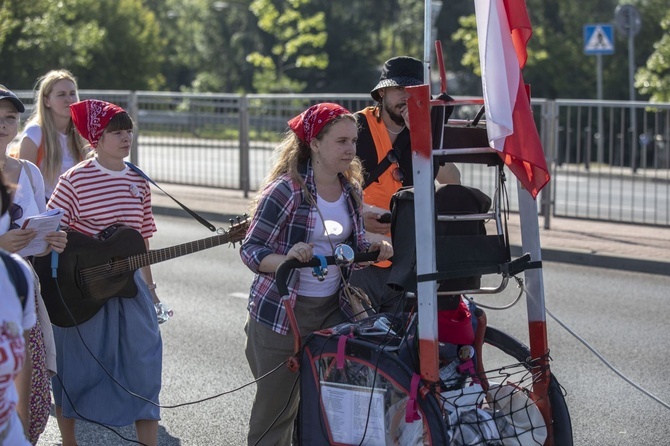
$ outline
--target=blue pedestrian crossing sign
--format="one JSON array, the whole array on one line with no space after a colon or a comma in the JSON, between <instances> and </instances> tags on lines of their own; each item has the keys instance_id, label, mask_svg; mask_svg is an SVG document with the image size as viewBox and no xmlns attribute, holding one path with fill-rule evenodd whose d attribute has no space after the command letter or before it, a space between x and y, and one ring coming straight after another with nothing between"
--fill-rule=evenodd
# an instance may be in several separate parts
<instances>
[{"instance_id":1,"label":"blue pedestrian crossing sign","mask_svg":"<svg viewBox=\"0 0 670 446\"><path fill-rule=\"evenodd\" d=\"M610 55L614 53L613 25L608 24L593 24L589 25L585 25L583 33L584 35L584 53L588 55Z\"/></svg>"}]
</instances>

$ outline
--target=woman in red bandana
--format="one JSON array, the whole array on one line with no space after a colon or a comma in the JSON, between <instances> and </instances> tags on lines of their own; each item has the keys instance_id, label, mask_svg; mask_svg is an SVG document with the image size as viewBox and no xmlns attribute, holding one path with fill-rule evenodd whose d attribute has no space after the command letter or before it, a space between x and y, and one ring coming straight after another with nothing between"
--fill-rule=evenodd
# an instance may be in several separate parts
<instances>
[{"instance_id":1,"label":"woman in red bandana","mask_svg":"<svg viewBox=\"0 0 670 446\"><path fill-rule=\"evenodd\" d=\"M154 304L159 302L149 265L135 272L135 281L140 291L135 299L110 298L93 318L75 327L65 328L54 326L58 363L58 374L52 381L58 422L64 446L76 446L75 418L83 417L107 425L122 426L134 423L139 441L147 445L156 445L159 415L158 398L161 385L162 345ZM112 224L121 223L141 233L149 250L148 239L157 231L152 212L150 188L148 182L125 164L124 159L129 155L133 138L133 121L122 108L104 101L87 100L70 105L74 125L95 151L95 156L81 162L61 176L47 207L64 209L63 227L92 236L97 235ZM114 382L92 356L88 348L118 382ZM127 391L135 392L155 405L132 395Z\"/></svg>"},{"instance_id":2,"label":"woman in red bandana","mask_svg":"<svg viewBox=\"0 0 670 446\"><path fill-rule=\"evenodd\" d=\"M309 260L315 255L332 255L334 245L341 243L351 244L355 252L379 249L378 261L392 257L392 246L386 242L369 243L365 238L361 211L362 169L356 154L357 127L354 116L343 107L332 103L321 103L311 107L288 122L290 130L276 150L277 160L256 198L252 221L240 250L242 261L255 273L248 304L249 315L244 329L247 335L246 354L253 375L257 379L278 367L293 354L293 336L277 289L274 273L280 263L287 259ZM283 366L258 382L250 420L248 445L290 445L294 420L298 406L298 376ZM303 336L319 329L334 325L351 316L339 300L341 280L337 267L331 265L324 281L316 280L309 268L297 270L289 284L290 300Z\"/></svg>"}]
</instances>

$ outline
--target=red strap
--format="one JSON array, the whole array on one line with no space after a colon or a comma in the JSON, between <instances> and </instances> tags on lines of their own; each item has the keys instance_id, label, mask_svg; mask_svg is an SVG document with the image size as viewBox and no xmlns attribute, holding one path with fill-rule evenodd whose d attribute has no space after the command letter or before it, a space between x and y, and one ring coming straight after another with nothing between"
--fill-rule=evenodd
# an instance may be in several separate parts
<instances>
[{"instance_id":1,"label":"red strap","mask_svg":"<svg viewBox=\"0 0 670 446\"><path fill-rule=\"evenodd\" d=\"M420 382L420 375L416 374L413 374L410 386L410 393L409 400L406 407L406 412L405 421L408 423L413 423L413 422L421 419L418 413L418 407L417 398L418 390Z\"/></svg>"},{"instance_id":2,"label":"red strap","mask_svg":"<svg viewBox=\"0 0 670 446\"><path fill-rule=\"evenodd\" d=\"M471 377L473 384L481 382L475 371L474 363L472 359L468 359L468 360L459 365L457 368L460 373Z\"/></svg>"},{"instance_id":3,"label":"red strap","mask_svg":"<svg viewBox=\"0 0 670 446\"><path fill-rule=\"evenodd\" d=\"M345 335L341 335L338 341L338 344L336 358L336 367L339 371L344 368L345 354L345 348L346 342L349 338L353 338L353 334Z\"/></svg>"}]
</instances>

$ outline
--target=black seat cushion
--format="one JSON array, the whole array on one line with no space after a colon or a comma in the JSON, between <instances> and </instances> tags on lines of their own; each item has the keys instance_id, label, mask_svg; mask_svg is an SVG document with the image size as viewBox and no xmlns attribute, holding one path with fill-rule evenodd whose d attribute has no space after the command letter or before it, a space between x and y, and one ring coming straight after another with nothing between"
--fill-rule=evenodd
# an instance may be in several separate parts
<instances>
[{"instance_id":1,"label":"black seat cushion","mask_svg":"<svg viewBox=\"0 0 670 446\"><path fill-rule=\"evenodd\" d=\"M457 277L438 281L440 291L453 291L475 289L481 286L481 274L473 274L471 270L481 267L504 263L510 260L509 249L502 234L487 235L484 220L438 222L434 216L437 272L453 272ZM403 188L394 195L392 201L392 237L394 253L391 277L388 285L396 289L416 292L416 254L414 208L414 188ZM459 185L448 184L438 186L435 193L435 215L454 215L477 214L489 212L491 205L491 200L486 194L475 188ZM471 274L466 274L469 269Z\"/></svg>"}]
</instances>

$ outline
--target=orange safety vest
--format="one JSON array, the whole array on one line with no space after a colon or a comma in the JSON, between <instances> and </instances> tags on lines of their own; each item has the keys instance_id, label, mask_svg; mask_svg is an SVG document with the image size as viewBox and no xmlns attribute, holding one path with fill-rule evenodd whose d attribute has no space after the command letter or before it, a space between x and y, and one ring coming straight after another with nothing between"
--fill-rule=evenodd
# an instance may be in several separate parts
<instances>
[{"instance_id":1,"label":"orange safety vest","mask_svg":"<svg viewBox=\"0 0 670 446\"><path fill-rule=\"evenodd\" d=\"M391 164L388 169L384 172L372 183L364 190L363 197L365 203L385 209L389 209L391 198L396 191L402 187L402 183L394 179L392 173L397 166L395 164ZM365 116L375 147L377 154L377 162L380 163L387 155L392 146L384 121L378 120L374 112L375 107L368 107L359 113Z\"/></svg>"},{"instance_id":2,"label":"orange safety vest","mask_svg":"<svg viewBox=\"0 0 670 446\"><path fill-rule=\"evenodd\" d=\"M402 187L402 183L394 179L392 172L398 166L391 164L382 174L363 191L363 199L365 203L371 205L384 209L389 209L392 196L396 192ZM392 148L392 144L385 125L383 121L379 120L375 112L375 107L368 107L359 112L365 116L375 147L377 154L377 163L381 162ZM389 261L375 262L375 266L386 268L390 267L392 263ZM391 233L385 234L390 237Z\"/></svg>"}]
</instances>

